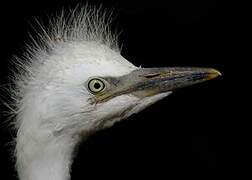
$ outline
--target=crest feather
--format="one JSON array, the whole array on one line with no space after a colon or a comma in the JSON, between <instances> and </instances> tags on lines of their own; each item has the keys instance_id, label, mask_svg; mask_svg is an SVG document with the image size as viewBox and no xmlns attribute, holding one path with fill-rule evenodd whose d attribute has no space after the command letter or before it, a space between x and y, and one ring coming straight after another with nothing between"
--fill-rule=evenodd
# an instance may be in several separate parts
<instances>
[{"instance_id":1,"label":"crest feather","mask_svg":"<svg viewBox=\"0 0 252 180\"><path fill-rule=\"evenodd\" d=\"M11 105L10 112L11 115L18 116L23 106L23 98L31 83L35 79L36 75L40 68L57 47L65 43L82 42L96 42L107 46L117 52L121 52L118 43L118 34L112 32L110 25L113 19L113 11L104 10L101 6L97 8L89 5L81 6L80 5L75 8L70 10L62 10L58 13L52 19L48 19L47 27L38 20L32 26L35 32L35 36L29 33L30 40L25 45L25 50L22 54L22 56L14 56L13 61L13 77L11 78L12 84L9 90L12 102L7 104ZM19 118L16 117L15 126L17 130L20 126Z\"/></svg>"}]
</instances>

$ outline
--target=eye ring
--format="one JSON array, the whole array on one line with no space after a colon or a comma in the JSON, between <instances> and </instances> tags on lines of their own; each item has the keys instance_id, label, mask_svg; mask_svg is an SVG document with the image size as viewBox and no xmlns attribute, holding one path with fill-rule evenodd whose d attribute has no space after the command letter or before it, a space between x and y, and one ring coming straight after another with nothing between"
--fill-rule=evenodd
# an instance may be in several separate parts
<instances>
[{"instance_id":1,"label":"eye ring","mask_svg":"<svg viewBox=\"0 0 252 180\"><path fill-rule=\"evenodd\" d=\"M88 88L91 93L95 94L101 92L105 89L105 84L103 80L99 78L94 78L90 80L89 80L88 84Z\"/></svg>"}]
</instances>

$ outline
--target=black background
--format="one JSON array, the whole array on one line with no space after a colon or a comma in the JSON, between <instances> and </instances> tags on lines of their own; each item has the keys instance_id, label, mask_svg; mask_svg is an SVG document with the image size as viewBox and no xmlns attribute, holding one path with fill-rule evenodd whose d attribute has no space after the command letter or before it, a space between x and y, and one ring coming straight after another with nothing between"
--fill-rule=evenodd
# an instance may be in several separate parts
<instances>
[{"instance_id":1,"label":"black background","mask_svg":"<svg viewBox=\"0 0 252 180\"><path fill-rule=\"evenodd\" d=\"M242 61L239 57L238 47L240 21L236 5L229 2L210 0L147 1L141 0L136 1L124 0L93 1L89 0L90 4L98 5L102 2L105 8L114 8L117 15L115 22L123 31L120 37L120 43L123 43L122 55L136 65L146 67L187 66L196 66L217 68L224 75L220 78L194 86L179 90L167 98L138 114L133 116L109 129L97 133L82 144L72 169L72 179L81 179L95 177L109 178L114 177L118 179L125 177L129 179L137 178L166 179L173 177L180 178L198 178L202 179L226 176L224 172L234 166L235 158L231 152L236 146L232 144L238 130L232 118L242 120L242 116L237 117L237 97L233 95L238 92L241 81L237 77ZM9 59L15 54L21 54L24 41L28 39L28 32L32 30L29 24L36 17L44 17L64 7L74 7L79 1L56 0L18 1L1 2L0 10L1 26L1 42L0 65L1 88L7 85L10 72L10 64ZM2 179L16 179L13 163L10 156L11 147L8 143L16 135L7 128L6 117L1 115L0 136L0 170ZM229 170L228 175L236 173ZM239 62L234 65L233 60ZM1 97L5 96L4 92Z\"/></svg>"}]
</instances>

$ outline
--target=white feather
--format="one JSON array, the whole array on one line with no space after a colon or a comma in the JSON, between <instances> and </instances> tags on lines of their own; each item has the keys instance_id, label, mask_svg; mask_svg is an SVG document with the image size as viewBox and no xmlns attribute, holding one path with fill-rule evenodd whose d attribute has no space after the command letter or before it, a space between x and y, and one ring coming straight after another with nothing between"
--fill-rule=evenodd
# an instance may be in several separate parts
<instances>
[{"instance_id":1,"label":"white feather","mask_svg":"<svg viewBox=\"0 0 252 180\"><path fill-rule=\"evenodd\" d=\"M138 68L121 56L117 42L117 36L112 34L109 28L110 19L107 19L106 12L86 6L87 7L74 9L68 16L62 12L57 18L50 21L50 27L47 29L42 28L38 33L39 40L34 40L32 44L27 46L27 51L22 59L16 58L15 63L18 70L13 80L15 87L11 90L13 95L12 98L15 102L14 113L16 114L15 123L15 127L17 131L16 146L16 157L18 174L21 180L65 180L70 179L70 168L72 161L74 147L77 145L84 134L97 129L110 126L115 122L136 113L151 104L169 94L165 93L141 100L133 95L121 95L101 104L91 104L87 101L91 95L85 86L85 82L92 76L121 76L129 73ZM117 116L123 112L125 116Z\"/></svg>"}]
</instances>

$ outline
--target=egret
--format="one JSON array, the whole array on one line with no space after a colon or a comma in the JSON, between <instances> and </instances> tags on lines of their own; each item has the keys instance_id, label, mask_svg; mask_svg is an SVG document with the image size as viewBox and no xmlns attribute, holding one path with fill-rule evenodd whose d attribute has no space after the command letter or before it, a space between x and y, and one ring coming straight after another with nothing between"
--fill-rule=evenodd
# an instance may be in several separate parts
<instances>
[{"instance_id":1,"label":"egret","mask_svg":"<svg viewBox=\"0 0 252 180\"><path fill-rule=\"evenodd\" d=\"M135 66L121 56L116 36L109 27L110 21L109 15L103 10L87 6L83 8L76 8L67 15L64 11L48 23L48 29L38 23L37 38L31 37L32 41L28 46L23 58L15 58L15 68L19 70L13 76L14 87L10 90L14 102L13 113L15 117L14 123L17 134L15 140L15 155L17 172L20 180L69 180L74 151L78 144L96 131L112 126L116 122L122 120L171 94L176 89L212 79L220 75L219 71L209 68L183 67L144 68Z\"/></svg>"}]
</instances>

